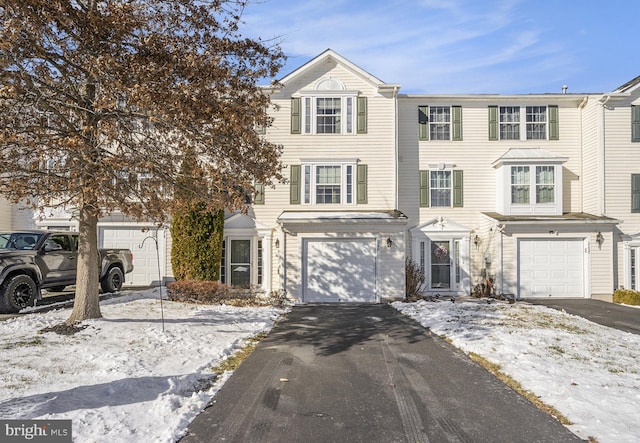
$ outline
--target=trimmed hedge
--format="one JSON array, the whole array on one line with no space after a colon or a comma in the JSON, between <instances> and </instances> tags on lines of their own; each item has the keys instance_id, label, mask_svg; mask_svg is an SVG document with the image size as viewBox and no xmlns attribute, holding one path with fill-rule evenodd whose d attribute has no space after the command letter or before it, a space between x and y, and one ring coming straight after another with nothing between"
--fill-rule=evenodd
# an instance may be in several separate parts
<instances>
[{"instance_id":1,"label":"trimmed hedge","mask_svg":"<svg viewBox=\"0 0 640 443\"><path fill-rule=\"evenodd\" d=\"M260 299L253 290L242 288L233 288L217 281L187 280L177 280L166 285L169 300L181 302L201 304L222 304L234 306L264 306L270 304L271 300Z\"/></svg>"},{"instance_id":2,"label":"trimmed hedge","mask_svg":"<svg viewBox=\"0 0 640 443\"><path fill-rule=\"evenodd\" d=\"M615 303L631 305L640 305L640 292L632 290L623 289L619 289L614 292L613 297L613 302Z\"/></svg>"}]
</instances>

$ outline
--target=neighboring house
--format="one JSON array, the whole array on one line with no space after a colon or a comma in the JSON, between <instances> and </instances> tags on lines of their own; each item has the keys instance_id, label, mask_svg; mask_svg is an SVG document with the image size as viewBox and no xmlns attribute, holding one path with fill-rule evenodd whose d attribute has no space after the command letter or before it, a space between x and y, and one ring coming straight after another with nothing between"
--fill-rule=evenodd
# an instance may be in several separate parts
<instances>
[{"instance_id":1,"label":"neighboring house","mask_svg":"<svg viewBox=\"0 0 640 443\"><path fill-rule=\"evenodd\" d=\"M273 123L263 135L283 147L282 158L288 183L266 188L258 184L252 207L246 214L229 214L225 223L225 248L221 280L232 285L258 287L266 293L280 293L298 302L380 302L404 297L405 259L410 257L425 273L424 293L451 296L470 294L479 284L491 280L496 292L520 297L570 297L610 299L614 288L640 288L640 158L634 151L640 144L640 76L611 93L499 95L453 95L399 94L400 86L382 81L329 49L280 80L282 88L264 90L271 95ZM171 278L169 229L150 230L115 213L99 222L100 246L128 247L134 251L135 275L128 284L138 286ZM69 213L54 213L35 223L39 226L74 227ZM157 242L161 265L158 271L155 240L146 241L151 234Z\"/></svg>"}]
</instances>

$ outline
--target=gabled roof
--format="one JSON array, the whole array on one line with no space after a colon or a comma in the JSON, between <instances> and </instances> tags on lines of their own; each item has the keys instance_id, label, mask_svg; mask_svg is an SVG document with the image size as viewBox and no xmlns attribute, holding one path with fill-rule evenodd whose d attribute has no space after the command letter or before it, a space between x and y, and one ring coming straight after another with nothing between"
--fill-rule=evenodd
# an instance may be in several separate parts
<instances>
[{"instance_id":1,"label":"gabled roof","mask_svg":"<svg viewBox=\"0 0 640 443\"><path fill-rule=\"evenodd\" d=\"M278 81L285 85L296 77L326 61L335 61L362 78L380 89L386 88L391 89L399 89L400 85L394 84L388 84L354 64L331 49L326 49L326 50L306 63L296 69Z\"/></svg>"},{"instance_id":2,"label":"gabled roof","mask_svg":"<svg viewBox=\"0 0 640 443\"><path fill-rule=\"evenodd\" d=\"M619 87L614 91L612 92L617 93L630 92L640 86L640 76L637 76L637 77L631 80Z\"/></svg>"}]
</instances>

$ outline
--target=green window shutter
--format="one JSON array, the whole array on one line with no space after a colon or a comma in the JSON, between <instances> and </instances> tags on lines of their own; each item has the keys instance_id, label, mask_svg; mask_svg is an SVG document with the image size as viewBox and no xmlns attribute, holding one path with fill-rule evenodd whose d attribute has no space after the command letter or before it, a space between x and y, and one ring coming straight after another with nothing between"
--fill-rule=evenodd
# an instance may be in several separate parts
<instances>
[{"instance_id":1,"label":"green window shutter","mask_svg":"<svg viewBox=\"0 0 640 443\"><path fill-rule=\"evenodd\" d=\"M549 131L549 140L559 140L559 120L558 118L559 114L558 105L548 105Z\"/></svg>"},{"instance_id":2,"label":"green window shutter","mask_svg":"<svg viewBox=\"0 0 640 443\"><path fill-rule=\"evenodd\" d=\"M631 197L632 201L631 206L631 213L640 213L640 174L631 174Z\"/></svg>"},{"instance_id":3,"label":"green window shutter","mask_svg":"<svg viewBox=\"0 0 640 443\"><path fill-rule=\"evenodd\" d=\"M452 116L452 141L462 141L462 106L451 106Z\"/></svg>"},{"instance_id":4,"label":"green window shutter","mask_svg":"<svg viewBox=\"0 0 640 443\"><path fill-rule=\"evenodd\" d=\"M488 113L489 135L489 141L498 141L498 106L488 106Z\"/></svg>"},{"instance_id":5,"label":"green window shutter","mask_svg":"<svg viewBox=\"0 0 640 443\"><path fill-rule=\"evenodd\" d=\"M640 142L640 106L631 105L632 117L632 142Z\"/></svg>"},{"instance_id":6,"label":"green window shutter","mask_svg":"<svg viewBox=\"0 0 640 443\"><path fill-rule=\"evenodd\" d=\"M291 134L301 134L301 98L291 98Z\"/></svg>"},{"instance_id":7,"label":"green window shutter","mask_svg":"<svg viewBox=\"0 0 640 443\"><path fill-rule=\"evenodd\" d=\"M429 135L428 126L428 117L429 113L428 106L418 106L418 114L419 136L419 140L424 141L428 140L428 133Z\"/></svg>"},{"instance_id":8,"label":"green window shutter","mask_svg":"<svg viewBox=\"0 0 640 443\"><path fill-rule=\"evenodd\" d=\"M368 111L367 106L368 106L367 97L357 97L357 134L367 134L367 115Z\"/></svg>"},{"instance_id":9,"label":"green window shutter","mask_svg":"<svg viewBox=\"0 0 640 443\"><path fill-rule=\"evenodd\" d=\"M420 207L429 207L429 170L420 170L419 173L419 193Z\"/></svg>"},{"instance_id":10,"label":"green window shutter","mask_svg":"<svg viewBox=\"0 0 640 443\"><path fill-rule=\"evenodd\" d=\"M290 165L291 172L290 179L290 204L301 204L301 165Z\"/></svg>"},{"instance_id":11,"label":"green window shutter","mask_svg":"<svg viewBox=\"0 0 640 443\"><path fill-rule=\"evenodd\" d=\"M256 205L264 205L265 203L265 185L260 183L255 183L254 188L254 199L253 203Z\"/></svg>"},{"instance_id":12,"label":"green window shutter","mask_svg":"<svg viewBox=\"0 0 640 443\"><path fill-rule=\"evenodd\" d=\"M357 167L357 176L356 181L357 185L356 189L357 193L356 204L368 204L367 187L367 180L368 170L367 165L358 164Z\"/></svg>"},{"instance_id":13,"label":"green window shutter","mask_svg":"<svg viewBox=\"0 0 640 443\"><path fill-rule=\"evenodd\" d=\"M453 207L463 207L463 170L453 170Z\"/></svg>"}]
</instances>

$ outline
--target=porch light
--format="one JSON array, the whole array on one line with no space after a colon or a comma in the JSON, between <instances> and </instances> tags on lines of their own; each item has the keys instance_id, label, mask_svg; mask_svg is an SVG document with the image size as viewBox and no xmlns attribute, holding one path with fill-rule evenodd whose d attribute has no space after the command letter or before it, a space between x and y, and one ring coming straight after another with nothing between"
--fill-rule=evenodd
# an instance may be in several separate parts
<instances>
[{"instance_id":1,"label":"porch light","mask_svg":"<svg viewBox=\"0 0 640 443\"><path fill-rule=\"evenodd\" d=\"M475 244L476 250L477 250L479 246L480 240L479 236L476 234L473 240L474 246Z\"/></svg>"},{"instance_id":2,"label":"porch light","mask_svg":"<svg viewBox=\"0 0 640 443\"><path fill-rule=\"evenodd\" d=\"M278 249L279 249L280 246L280 242L278 238L275 241L275 248Z\"/></svg>"},{"instance_id":3,"label":"porch light","mask_svg":"<svg viewBox=\"0 0 640 443\"><path fill-rule=\"evenodd\" d=\"M388 248L392 248L391 247L393 243L392 239L389 236L386 241L386 245Z\"/></svg>"},{"instance_id":4,"label":"porch light","mask_svg":"<svg viewBox=\"0 0 640 443\"><path fill-rule=\"evenodd\" d=\"M604 238L601 232L599 230L597 234L595 240L599 247L601 247L603 242L604 242Z\"/></svg>"}]
</instances>

